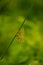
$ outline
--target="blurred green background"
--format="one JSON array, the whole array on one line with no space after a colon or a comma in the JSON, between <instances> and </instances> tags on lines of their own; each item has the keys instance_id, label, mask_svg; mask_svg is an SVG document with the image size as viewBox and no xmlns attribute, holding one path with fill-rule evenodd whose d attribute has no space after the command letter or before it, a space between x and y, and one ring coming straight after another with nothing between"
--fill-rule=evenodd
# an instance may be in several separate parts
<instances>
[{"instance_id":1,"label":"blurred green background","mask_svg":"<svg viewBox=\"0 0 43 65\"><path fill-rule=\"evenodd\" d=\"M0 65L43 65L43 0L0 0L0 61ZM8 47L11 41L16 34L15 40L14 38L14 40L10 46L8 49ZM25 19L25 22L20 31L19 32L18 31L20 27L24 21ZM17 31L18 33L17 35L16 35ZM2 56L4 58L1 59Z\"/></svg>"}]
</instances>

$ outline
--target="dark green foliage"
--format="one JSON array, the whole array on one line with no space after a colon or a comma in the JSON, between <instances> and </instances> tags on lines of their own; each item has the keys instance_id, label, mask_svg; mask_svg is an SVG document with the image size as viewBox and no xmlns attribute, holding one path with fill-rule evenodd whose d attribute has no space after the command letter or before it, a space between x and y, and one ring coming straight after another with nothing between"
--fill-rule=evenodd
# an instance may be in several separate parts
<instances>
[{"instance_id":1,"label":"dark green foliage","mask_svg":"<svg viewBox=\"0 0 43 65\"><path fill-rule=\"evenodd\" d=\"M30 65L35 65L34 62L37 61L38 61L37 65L43 65L43 0L0 0L0 65L27 65L32 64ZM8 45L12 42L11 41L15 35L18 31L20 27L24 20L25 18L25 22L23 26L22 25L22 29L23 29L21 33L18 33L19 35L19 39L17 35L14 40L10 46ZM21 36L23 38L23 42L21 38ZM21 34L22 32L22 35L19 34Z\"/></svg>"}]
</instances>

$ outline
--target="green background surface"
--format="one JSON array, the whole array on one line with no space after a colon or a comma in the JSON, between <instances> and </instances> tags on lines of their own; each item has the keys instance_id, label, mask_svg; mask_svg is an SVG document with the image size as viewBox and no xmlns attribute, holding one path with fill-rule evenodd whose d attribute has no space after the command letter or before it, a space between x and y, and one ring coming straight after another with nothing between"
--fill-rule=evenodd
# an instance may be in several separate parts
<instances>
[{"instance_id":1,"label":"green background surface","mask_svg":"<svg viewBox=\"0 0 43 65\"><path fill-rule=\"evenodd\" d=\"M43 0L0 0L0 61L0 65L43 65ZM14 40L10 46L8 49L8 47L11 41L16 34L15 40L14 38ZM20 31L19 32L18 31L20 27L24 21L25 19L25 22ZM16 35L17 31L18 33L17 35ZM4 58L1 59L2 56Z\"/></svg>"}]
</instances>

